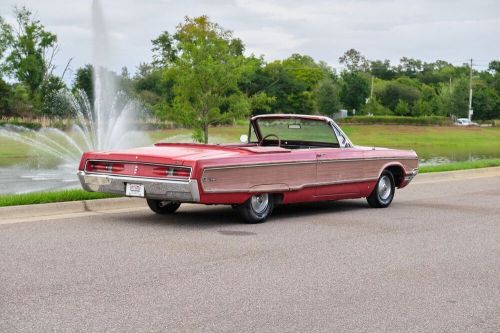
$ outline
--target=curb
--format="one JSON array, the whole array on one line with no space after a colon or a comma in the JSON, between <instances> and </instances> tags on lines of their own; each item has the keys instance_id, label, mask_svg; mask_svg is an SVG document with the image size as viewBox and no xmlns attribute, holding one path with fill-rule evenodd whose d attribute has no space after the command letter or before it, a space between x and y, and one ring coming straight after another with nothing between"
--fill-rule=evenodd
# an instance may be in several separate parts
<instances>
[{"instance_id":1,"label":"curb","mask_svg":"<svg viewBox=\"0 0 500 333\"><path fill-rule=\"evenodd\" d=\"M136 198L124 197L122 198L116 198L76 201L41 204L16 206L0 207L0 221L12 219L59 215L90 212L101 212L125 209L147 208L144 198ZM417 175L416 179L412 182L414 184L445 181L457 179L478 178L500 176L500 167L491 167L487 168L430 173Z\"/></svg>"},{"instance_id":2,"label":"curb","mask_svg":"<svg viewBox=\"0 0 500 333\"><path fill-rule=\"evenodd\" d=\"M500 167L489 167L483 168L462 170L439 172L434 172L421 174L417 175L414 181L410 184L417 184L421 182L430 182L434 181L438 182L457 179L472 179L476 178L489 177L500 176Z\"/></svg>"},{"instance_id":3,"label":"curb","mask_svg":"<svg viewBox=\"0 0 500 333\"><path fill-rule=\"evenodd\" d=\"M34 217L56 215L60 215L76 213L93 212L100 212L110 210L127 209L142 208L146 207L144 199L123 197L125 198L116 198L89 200L77 201L61 202L42 204L16 206L0 207L0 220L9 219Z\"/></svg>"}]
</instances>

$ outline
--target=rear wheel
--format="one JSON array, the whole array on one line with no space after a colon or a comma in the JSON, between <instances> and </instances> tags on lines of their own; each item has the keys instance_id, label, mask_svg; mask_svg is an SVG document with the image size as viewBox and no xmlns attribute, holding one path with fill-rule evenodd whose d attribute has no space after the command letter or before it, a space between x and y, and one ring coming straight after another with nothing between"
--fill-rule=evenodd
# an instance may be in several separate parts
<instances>
[{"instance_id":1,"label":"rear wheel","mask_svg":"<svg viewBox=\"0 0 500 333\"><path fill-rule=\"evenodd\" d=\"M146 199L148 205L152 211L158 214L164 215L165 214L172 214L180 207L181 203L179 202L174 201L170 201L151 199Z\"/></svg>"},{"instance_id":2,"label":"rear wheel","mask_svg":"<svg viewBox=\"0 0 500 333\"><path fill-rule=\"evenodd\" d=\"M237 208L241 216L242 216L246 223L261 223L265 221L271 213L274 207L273 196L269 194L265 193L263 194L257 194L252 196L244 203L238 206Z\"/></svg>"},{"instance_id":3,"label":"rear wheel","mask_svg":"<svg viewBox=\"0 0 500 333\"><path fill-rule=\"evenodd\" d=\"M393 199L395 191L395 183L394 178L391 172L387 170L384 170L379 178L375 187L373 191L367 199L369 205L374 208L383 208L388 207L391 203Z\"/></svg>"}]
</instances>

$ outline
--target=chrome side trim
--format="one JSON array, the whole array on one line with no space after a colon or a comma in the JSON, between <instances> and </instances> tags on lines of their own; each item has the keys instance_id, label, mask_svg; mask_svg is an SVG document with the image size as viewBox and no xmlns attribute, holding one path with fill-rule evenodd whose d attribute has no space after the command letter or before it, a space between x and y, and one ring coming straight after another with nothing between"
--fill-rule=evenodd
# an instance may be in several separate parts
<instances>
[{"instance_id":1,"label":"chrome side trim","mask_svg":"<svg viewBox=\"0 0 500 333\"><path fill-rule=\"evenodd\" d=\"M270 166L285 165L310 164L325 163L350 162L364 161L383 160L392 160L396 161L401 160L417 160L417 158L409 157L384 157L380 158L361 158L339 159L319 159L308 161L291 161L283 162L267 163L245 164L238 164L226 166L214 167L209 167L205 168L203 172L211 170L218 170L238 168L264 167Z\"/></svg>"},{"instance_id":2,"label":"chrome side trim","mask_svg":"<svg viewBox=\"0 0 500 333\"><path fill-rule=\"evenodd\" d=\"M78 176L82 186L86 191L93 192L101 192L125 195L126 184L131 183L144 185L146 198L186 202L200 202L200 197L197 180L192 179L185 181L181 181L161 179L155 179L149 178L98 174L88 173L84 171L78 171Z\"/></svg>"},{"instance_id":3,"label":"chrome side trim","mask_svg":"<svg viewBox=\"0 0 500 333\"><path fill-rule=\"evenodd\" d=\"M333 185L338 185L352 183L352 184L364 182L376 182L378 178L363 178L359 179L354 179L338 181L326 182L321 182L302 184L299 186L292 186L285 190L279 183L274 189L271 184L267 187L265 192L284 192L295 191L300 190L304 188L313 187ZM204 189L204 193L213 193L217 194L222 193L262 193L262 190L249 188L251 189L242 189L220 190L208 190Z\"/></svg>"}]
</instances>

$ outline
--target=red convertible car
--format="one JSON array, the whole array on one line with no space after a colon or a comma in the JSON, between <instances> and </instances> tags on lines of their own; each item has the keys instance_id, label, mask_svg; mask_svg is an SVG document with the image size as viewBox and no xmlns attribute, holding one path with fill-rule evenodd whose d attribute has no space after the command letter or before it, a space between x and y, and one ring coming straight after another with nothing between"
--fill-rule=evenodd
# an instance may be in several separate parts
<instances>
[{"instance_id":1,"label":"red convertible car","mask_svg":"<svg viewBox=\"0 0 500 333\"><path fill-rule=\"evenodd\" d=\"M136 197L144 197L152 210L159 214L172 214L184 203L215 204L233 205L247 223L259 223L265 221L277 204L347 199L366 197L370 207L381 208L389 206L393 199L396 188L404 188L418 172L418 157L414 151L355 146L332 119L320 116L274 114L251 117L248 136L243 135L241 144L216 145L184 143L158 143L153 146L119 151L84 153L79 166L78 175L84 190L112 193Z\"/></svg>"}]
</instances>

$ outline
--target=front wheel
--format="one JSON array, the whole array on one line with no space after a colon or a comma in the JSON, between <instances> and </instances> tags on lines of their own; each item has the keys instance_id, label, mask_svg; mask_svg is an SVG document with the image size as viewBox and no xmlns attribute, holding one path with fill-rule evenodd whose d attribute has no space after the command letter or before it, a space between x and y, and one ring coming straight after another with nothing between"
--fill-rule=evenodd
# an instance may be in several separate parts
<instances>
[{"instance_id":1,"label":"front wheel","mask_svg":"<svg viewBox=\"0 0 500 333\"><path fill-rule=\"evenodd\" d=\"M152 211L158 214L164 215L167 214L172 214L179 208L181 204L180 202L170 201L151 199L146 199L149 207Z\"/></svg>"},{"instance_id":2,"label":"front wheel","mask_svg":"<svg viewBox=\"0 0 500 333\"><path fill-rule=\"evenodd\" d=\"M391 203L394 197L395 189L395 183L393 175L390 171L385 170L382 173L373 191L367 199L369 205L374 208L383 208L388 207Z\"/></svg>"},{"instance_id":3,"label":"front wheel","mask_svg":"<svg viewBox=\"0 0 500 333\"><path fill-rule=\"evenodd\" d=\"M242 204L237 207L238 211L245 221L247 223L255 224L256 223L261 223L265 221L271 213L274 207L273 196L269 194L265 193L266 194L256 194L249 198L246 202Z\"/></svg>"}]
</instances>

